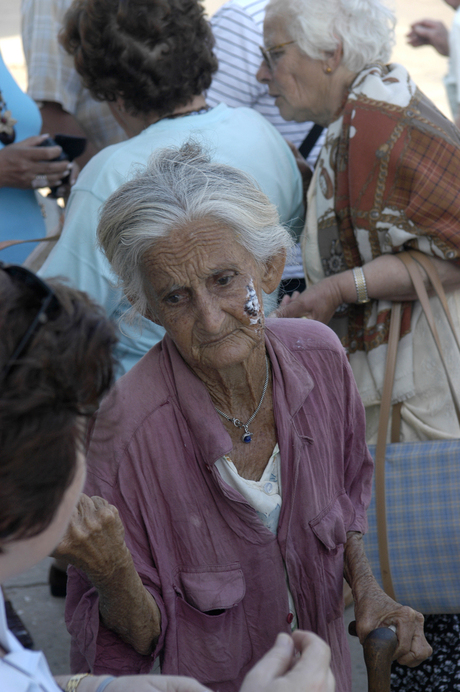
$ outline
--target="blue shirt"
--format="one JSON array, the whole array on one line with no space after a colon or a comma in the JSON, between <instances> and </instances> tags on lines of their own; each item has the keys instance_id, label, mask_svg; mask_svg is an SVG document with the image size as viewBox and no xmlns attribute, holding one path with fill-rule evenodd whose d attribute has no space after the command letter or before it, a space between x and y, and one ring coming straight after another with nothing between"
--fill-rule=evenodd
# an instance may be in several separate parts
<instances>
[{"instance_id":1,"label":"blue shirt","mask_svg":"<svg viewBox=\"0 0 460 692\"><path fill-rule=\"evenodd\" d=\"M19 239L23 240L45 237L46 232L44 220L33 190L4 187L0 189L0 241ZM15 126L16 136L15 143L32 136L39 135L41 128L41 118L39 110L34 101L23 92L17 84L6 66L0 53L0 90L6 104L6 108L17 121ZM2 251L0 257L4 261L18 264L22 264L37 244L27 243L23 245L13 246ZM0 141L0 150L5 147Z\"/></svg>"}]
</instances>

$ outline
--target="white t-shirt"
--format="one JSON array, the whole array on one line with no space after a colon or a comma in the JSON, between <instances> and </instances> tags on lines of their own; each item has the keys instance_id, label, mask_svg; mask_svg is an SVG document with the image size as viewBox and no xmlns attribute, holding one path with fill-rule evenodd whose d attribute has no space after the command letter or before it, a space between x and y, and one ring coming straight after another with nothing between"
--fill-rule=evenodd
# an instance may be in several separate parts
<instances>
[{"instance_id":1,"label":"white t-shirt","mask_svg":"<svg viewBox=\"0 0 460 692\"><path fill-rule=\"evenodd\" d=\"M455 13L453 22L449 36L449 69L444 81L453 117L456 118L460 105L460 6Z\"/></svg>"},{"instance_id":2,"label":"white t-shirt","mask_svg":"<svg viewBox=\"0 0 460 692\"><path fill-rule=\"evenodd\" d=\"M281 117L272 97L268 95L266 86L257 81L256 74L262 60L259 46L263 44L263 25L267 0L229 0L213 16L210 21L216 42L214 51L219 61L219 68L207 93L207 102L211 105L222 102L234 107L242 106L254 108L276 127L283 136L299 147L313 126L311 122L298 123L293 121L286 121ZM310 165L314 167L325 137L325 129L307 159Z\"/></svg>"},{"instance_id":3,"label":"white t-shirt","mask_svg":"<svg viewBox=\"0 0 460 692\"><path fill-rule=\"evenodd\" d=\"M43 653L25 649L8 629L4 604L3 595L0 588L0 645L8 653L0 661L0 692L62 692L55 682Z\"/></svg>"}]
</instances>

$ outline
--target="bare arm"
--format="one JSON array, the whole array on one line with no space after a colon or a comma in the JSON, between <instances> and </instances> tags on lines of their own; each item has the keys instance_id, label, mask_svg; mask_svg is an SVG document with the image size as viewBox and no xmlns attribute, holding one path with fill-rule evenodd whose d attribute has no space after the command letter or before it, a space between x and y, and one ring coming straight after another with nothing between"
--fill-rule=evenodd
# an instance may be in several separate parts
<instances>
[{"instance_id":1,"label":"bare arm","mask_svg":"<svg viewBox=\"0 0 460 692\"><path fill-rule=\"evenodd\" d=\"M325 323L329 322L337 308L343 303L354 303L357 299L356 289L352 271L348 270L326 278L299 295L290 299L286 296L281 303L281 307L276 312L277 317L297 317L306 316ZM369 297L375 299L394 301L408 301L417 299L410 277L401 260L395 255L385 254L364 265L363 269ZM460 268L449 261L431 257L446 292L460 287ZM428 288L429 282L423 269L421 270Z\"/></svg>"},{"instance_id":2,"label":"bare arm","mask_svg":"<svg viewBox=\"0 0 460 692\"><path fill-rule=\"evenodd\" d=\"M206 688L195 680L187 677L178 676L140 675L134 676L121 676L110 682L110 684L107 688L107 692L211 692ZM102 676L89 676L82 679L78 686L78 692L96 692L99 685L103 680L109 677L104 675ZM66 675L64 676L57 676L55 679L56 683L63 689L68 681L72 676Z\"/></svg>"},{"instance_id":3,"label":"bare arm","mask_svg":"<svg viewBox=\"0 0 460 692\"><path fill-rule=\"evenodd\" d=\"M42 119L42 132L51 133L51 137L55 134L64 134L88 138L84 131L83 131L73 115L64 110L59 103L53 102L45 101L40 111ZM85 152L81 156L75 159L81 169L99 150L91 141L87 140Z\"/></svg>"},{"instance_id":4,"label":"bare arm","mask_svg":"<svg viewBox=\"0 0 460 692\"><path fill-rule=\"evenodd\" d=\"M352 589L355 603L355 615L358 635L362 644L369 633L377 627L395 625L398 638L398 645L394 657L400 664L415 667L432 654L432 650L425 638L423 631L424 618L422 614L406 606L402 606L384 593L377 583L372 573L364 551L362 534L355 532L348 532L344 558L344 576Z\"/></svg>"},{"instance_id":5,"label":"bare arm","mask_svg":"<svg viewBox=\"0 0 460 692\"><path fill-rule=\"evenodd\" d=\"M154 599L144 586L136 570L130 553L124 540L124 529L117 509L102 498L82 495L63 539L53 555L59 558L63 558L86 573L99 595L99 609L102 622L109 629L115 632L141 655L148 655L153 651L161 631L161 616L160 611Z\"/></svg>"}]
</instances>

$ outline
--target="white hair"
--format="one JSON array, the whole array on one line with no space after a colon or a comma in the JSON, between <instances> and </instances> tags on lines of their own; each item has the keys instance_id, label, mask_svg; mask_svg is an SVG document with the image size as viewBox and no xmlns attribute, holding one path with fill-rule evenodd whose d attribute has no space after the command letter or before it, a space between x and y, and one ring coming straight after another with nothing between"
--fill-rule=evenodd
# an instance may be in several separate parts
<instances>
[{"instance_id":1,"label":"white hair","mask_svg":"<svg viewBox=\"0 0 460 692\"><path fill-rule=\"evenodd\" d=\"M236 241L248 251L258 265L262 266L281 251L288 252L294 244L289 231L280 224L278 211L249 175L228 165L214 162L198 143L190 141L180 147L164 148L155 152L144 169L110 196L103 206L97 232L99 243L121 283L132 305L131 318L135 312L145 315L150 305L145 291L143 265L145 254L153 249L157 240L165 238L175 229L185 227L194 220L212 218L234 231Z\"/></svg>"},{"instance_id":2,"label":"white hair","mask_svg":"<svg viewBox=\"0 0 460 692\"><path fill-rule=\"evenodd\" d=\"M324 59L326 55L334 53L340 42L343 48L343 57L342 64L351 71L358 73L368 64L376 62L388 63L394 43L394 30L396 19L393 11L380 0L271 0L266 9L266 16L276 16L284 19L287 33L309 57L315 59Z\"/></svg>"}]
</instances>

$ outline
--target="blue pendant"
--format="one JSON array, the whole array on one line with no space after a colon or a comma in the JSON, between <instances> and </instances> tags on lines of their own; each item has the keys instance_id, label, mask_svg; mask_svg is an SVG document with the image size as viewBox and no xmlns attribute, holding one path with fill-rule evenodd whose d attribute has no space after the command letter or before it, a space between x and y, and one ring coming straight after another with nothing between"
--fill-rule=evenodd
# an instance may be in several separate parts
<instances>
[{"instance_id":1,"label":"blue pendant","mask_svg":"<svg viewBox=\"0 0 460 692\"><path fill-rule=\"evenodd\" d=\"M250 443L252 440L252 433L248 432L245 432L242 437L242 441L245 443Z\"/></svg>"}]
</instances>

